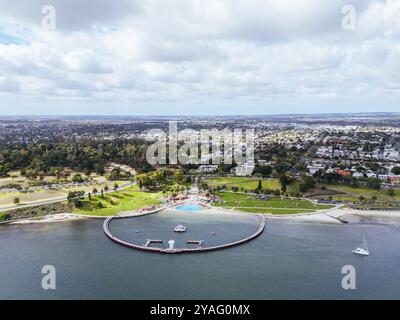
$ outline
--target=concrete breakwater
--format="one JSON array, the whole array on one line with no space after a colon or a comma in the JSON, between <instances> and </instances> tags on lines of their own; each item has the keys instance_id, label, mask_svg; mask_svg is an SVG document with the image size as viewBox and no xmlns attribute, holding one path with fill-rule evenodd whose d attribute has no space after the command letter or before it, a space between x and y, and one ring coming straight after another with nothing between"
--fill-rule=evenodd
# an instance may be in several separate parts
<instances>
[{"instance_id":1,"label":"concrete breakwater","mask_svg":"<svg viewBox=\"0 0 400 320\"><path fill-rule=\"evenodd\" d=\"M103 230L106 236L110 239L116 243L129 248L143 251L167 254L197 253L204 252L220 250L236 246L250 241L254 239L260 235L264 231L265 227L265 219L263 215L258 215L259 223L258 229L252 234L245 238L236 241L213 246L207 247L201 246L194 248L172 248L174 249L164 248L150 247L147 243L142 245L138 244L131 243L120 239L113 235L110 229L110 224L114 217L110 217L105 220L103 224Z\"/></svg>"}]
</instances>

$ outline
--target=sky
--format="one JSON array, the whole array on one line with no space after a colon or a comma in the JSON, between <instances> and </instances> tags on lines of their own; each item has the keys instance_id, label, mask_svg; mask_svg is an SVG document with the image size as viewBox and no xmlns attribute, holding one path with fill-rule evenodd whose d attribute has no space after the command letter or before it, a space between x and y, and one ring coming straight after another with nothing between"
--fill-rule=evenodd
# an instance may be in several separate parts
<instances>
[{"instance_id":1,"label":"sky","mask_svg":"<svg viewBox=\"0 0 400 320\"><path fill-rule=\"evenodd\" d=\"M365 112L399 112L400 80L400 0L190 0L96 0L14 0L0 2L0 115L222 115ZM55 16L42 8L51 4L55 10Z\"/></svg>"}]
</instances>

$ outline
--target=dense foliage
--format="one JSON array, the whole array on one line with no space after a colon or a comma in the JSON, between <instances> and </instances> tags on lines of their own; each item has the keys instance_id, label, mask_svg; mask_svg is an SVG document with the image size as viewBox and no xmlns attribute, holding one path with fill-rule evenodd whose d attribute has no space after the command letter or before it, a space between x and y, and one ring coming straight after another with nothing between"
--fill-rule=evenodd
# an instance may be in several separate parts
<instances>
[{"instance_id":1,"label":"dense foliage","mask_svg":"<svg viewBox=\"0 0 400 320\"><path fill-rule=\"evenodd\" d=\"M143 140L123 141L116 141L111 142L95 142L82 144L72 143L46 143L25 145L5 146L0 146L0 176L6 176L10 171L21 169L24 176L33 177L44 174L56 176L62 174L62 170L65 168L81 171L87 174L94 172L104 174L104 168L108 162L113 161L131 166L137 168L139 172L146 172L152 169L145 159L147 147L147 143Z\"/></svg>"}]
</instances>

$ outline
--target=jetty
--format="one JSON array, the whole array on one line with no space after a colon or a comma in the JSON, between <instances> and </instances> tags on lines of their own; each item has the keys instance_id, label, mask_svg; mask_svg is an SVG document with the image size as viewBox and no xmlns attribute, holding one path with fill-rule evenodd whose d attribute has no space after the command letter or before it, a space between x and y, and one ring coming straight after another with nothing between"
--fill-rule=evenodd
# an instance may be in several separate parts
<instances>
[{"instance_id":1,"label":"jetty","mask_svg":"<svg viewBox=\"0 0 400 320\"><path fill-rule=\"evenodd\" d=\"M149 247L152 243L162 244L163 242L163 240L147 240L145 244L144 245L145 247Z\"/></svg>"},{"instance_id":2,"label":"jetty","mask_svg":"<svg viewBox=\"0 0 400 320\"><path fill-rule=\"evenodd\" d=\"M242 239L236 241L218 245L207 247L203 246L203 240L189 240L185 243L190 244L198 244L198 247L194 248L172 248L174 249L165 248L151 247L150 245L152 242L157 243L163 243L163 240L149 240L143 245L131 243L125 241L113 235L110 229L110 224L114 217L109 217L104 221L103 226L103 230L105 234L109 239L118 244L129 248L144 251L156 253L167 254L200 253L225 249L243 244L252 240L259 236L263 232L265 228L265 219L263 215L257 215L259 221L259 225L257 230L252 234Z\"/></svg>"}]
</instances>

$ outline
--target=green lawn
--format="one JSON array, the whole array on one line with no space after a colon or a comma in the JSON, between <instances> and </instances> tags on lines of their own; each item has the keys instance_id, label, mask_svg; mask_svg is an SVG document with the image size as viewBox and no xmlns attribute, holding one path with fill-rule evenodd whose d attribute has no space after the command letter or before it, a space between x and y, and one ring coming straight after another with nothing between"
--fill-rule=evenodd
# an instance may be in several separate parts
<instances>
[{"instance_id":1,"label":"green lawn","mask_svg":"<svg viewBox=\"0 0 400 320\"><path fill-rule=\"evenodd\" d=\"M99 195L92 197L92 201L90 203L87 198L83 201L83 205L79 208L75 208L73 212L78 214L102 216L113 216L124 211L130 211L139 209L147 205L156 205L162 203L161 198L162 194L158 192L153 193L147 192L140 192L138 191L125 189L117 192L110 193L103 198ZM105 208L99 208L97 204L101 202Z\"/></svg>"},{"instance_id":2,"label":"green lawn","mask_svg":"<svg viewBox=\"0 0 400 320\"><path fill-rule=\"evenodd\" d=\"M306 200L298 199L294 199L281 198L275 197L269 200L263 200L255 199L255 195L235 193L225 192L220 192L218 194L224 203L216 203L213 205L217 206L229 208L245 208L247 209L253 207L259 210L265 208L272 208L267 211L278 209L286 209L309 210L328 209L332 207L328 205L318 205Z\"/></svg>"},{"instance_id":3,"label":"green lawn","mask_svg":"<svg viewBox=\"0 0 400 320\"><path fill-rule=\"evenodd\" d=\"M328 184L324 185L326 188L327 189L334 190L343 193L357 194L358 195L367 194L376 191L376 190L364 186L356 187L344 185L335 185Z\"/></svg>"},{"instance_id":4,"label":"green lawn","mask_svg":"<svg viewBox=\"0 0 400 320\"><path fill-rule=\"evenodd\" d=\"M225 185L229 188L234 187L242 188L248 190L255 190L258 186L259 180L261 179L255 178L251 178L229 177L221 177L219 178L211 178L207 180L208 185L212 188ZM279 180L271 178L272 179L262 179L262 189L279 190L281 188Z\"/></svg>"},{"instance_id":5,"label":"green lawn","mask_svg":"<svg viewBox=\"0 0 400 320\"><path fill-rule=\"evenodd\" d=\"M246 208L239 208L234 210L248 213L261 214L266 214L264 213L271 214L281 215L288 214L294 214L305 213L316 212L313 210L307 210L295 209L291 210L287 209L272 209Z\"/></svg>"},{"instance_id":6,"label":"green lawn","mask_svg":"<svg viewBox=\"0 0 400 320\"><path fill-rule=\"evenodd\" d=\"M345 196L332 196L332 199L336 201L347 202L357 202L359 201L359 197L351 196L347 196L343 195ZM327 199L328 199L328 197L324 197Z\"/></svg>"},{"instance_id":7,"label":"green lawn","mask_svg":"<svg viewBox=\"0 0 400 320\"><path fill-rule=\"evenodd\" d=\"M300 192L300 191L299 187L300 183L296 181L293 182L289 185L287 187L287 193L291 194L295 194Z\"/></svg>"},{"instance_id":8,"label":"green lawn","mask_svg":"<svg viewBox=\"0 0 400 320\"><path fill-rule=\"evenodd\" d=\"M381 190L376 193L375 196L377 196L377 198L381 200L396 201L400 201L400 189L394 189L394 195L392 196L389 195L388 190Z\"/></svg>"},{"instance_id":9,"label":"green lawn","mask_svg":"<svg viewBox=\"0 0 400 320\"><path fill-rule=\"evenodd\" d=\"M379 191L370 189L370 192L364 195L364 194L360 192L360 195L351 195L347 194L332 196L332 199L337 201L350 202L360 202L359 197L363 194L364 198L368 201L372 201L372 197L375 196L377 197L377 202L382 201L389 201L387 202L396 201L400 201L400 189L395 189L394 191L394 195L392 196L389 195L388 190L381 190ZM329 199L328 195L323 197L325 199ZM365 189L363 190L367 190L369 189Z\"/></svg>"}]
</instances>

